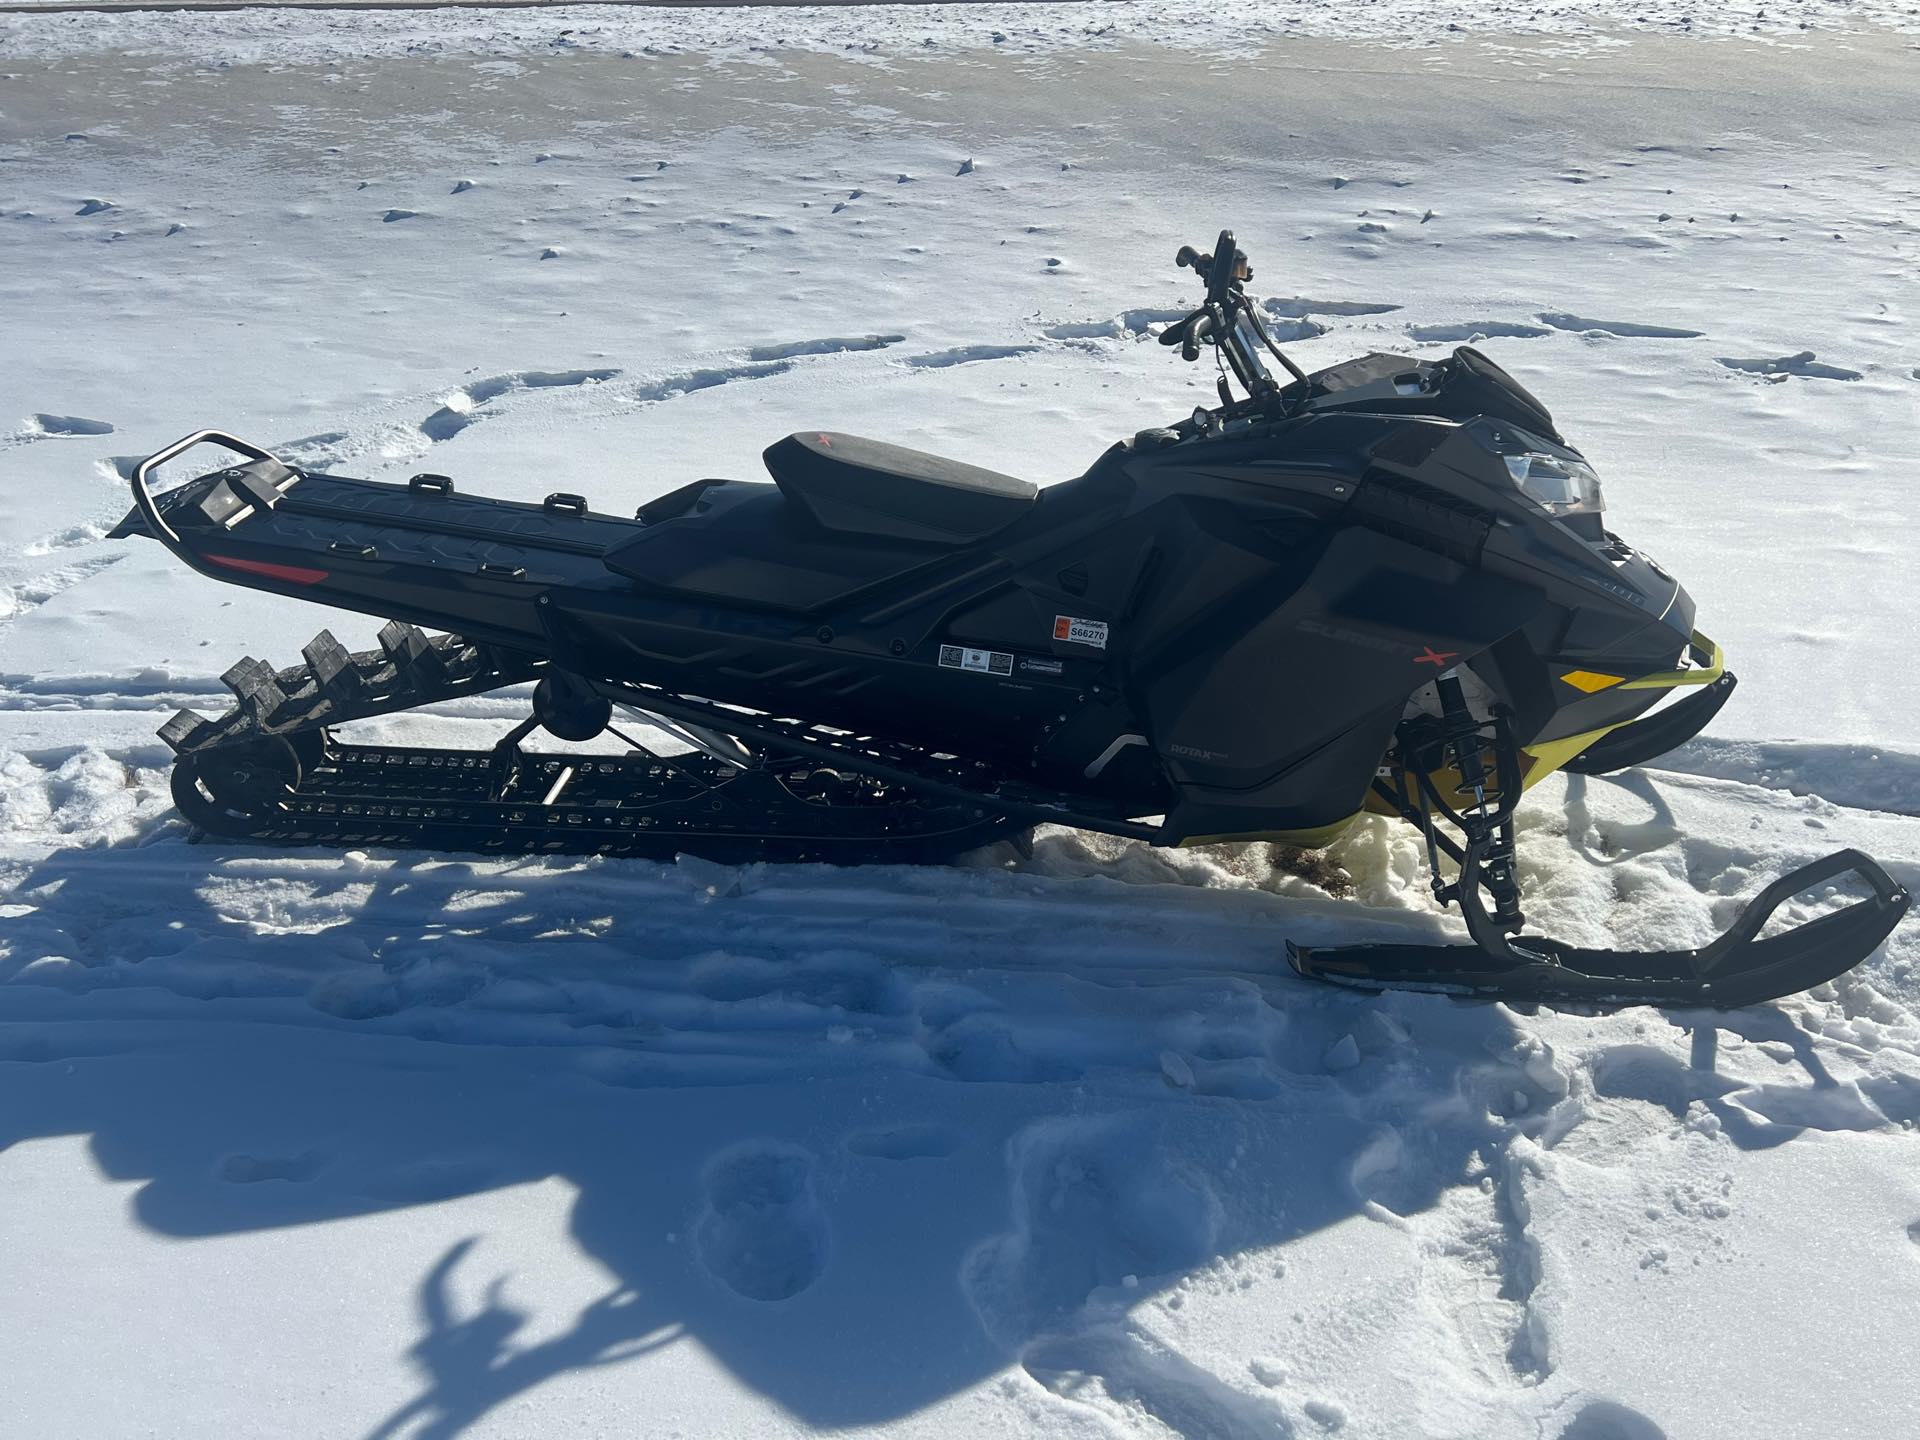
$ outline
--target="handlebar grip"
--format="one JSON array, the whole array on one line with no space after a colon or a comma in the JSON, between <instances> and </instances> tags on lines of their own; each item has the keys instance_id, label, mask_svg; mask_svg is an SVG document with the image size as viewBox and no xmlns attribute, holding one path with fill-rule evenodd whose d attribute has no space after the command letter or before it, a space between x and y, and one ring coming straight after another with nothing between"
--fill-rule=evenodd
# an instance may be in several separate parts
<instances>
[{"instance_id":1,"label":"handlebar grip","mask_svg":"<svg viewBox=\"0 0 1920 1440\"><path fill-rule=\"evenodd\" d=\"M1212 316L1202 310L1185 322L1182 344L1182 358L1188 361L1197 360L1200 353L1200 347L1214 328Z\"/></svg>"}]
</instances>

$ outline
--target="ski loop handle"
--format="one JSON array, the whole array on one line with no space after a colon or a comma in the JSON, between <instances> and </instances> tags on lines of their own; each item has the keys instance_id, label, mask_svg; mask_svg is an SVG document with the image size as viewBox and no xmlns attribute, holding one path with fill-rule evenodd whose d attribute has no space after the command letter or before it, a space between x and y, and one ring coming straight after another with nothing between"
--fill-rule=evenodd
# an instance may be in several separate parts
<instances>
[{"instance_id":1,"label":"ski loop handle","mask_svg":"<svg viewBox=\"0 0 1920 1440\"><path fill-rule=\"evenodd\" d=\"M1858 927L1872 928L1874 945L1897 924L1910 902L1910 893L1864 852L1846 848L1782 875L1752 899L1723 934L1699 949L1644 953L1691 975L1696 983L1710 987L1723 971L1736 976L1752 965L1761 950L1797 950L1824 937L1830 942ZM1504 934L1480 899L1480 869L1491 836L1480 836L1468 842L1461 868L1457 896L1471 939L1487 957L1515 966L1585 964L1595 954L1548 937ZM1759 933L1783 903L1815 887L1850 873L1866 881L1874 895L1815 917L1777 936L1760 941ZM1636 952L1620 952L1620 959L1630 964Z\"/></svg>"},{"instance_id":2,"label":"ski loop handle","mask_svg":"<svg viewBox=\"0 0 1920 1440\"><path fill-rule=\"evenodd\" d=\"M1880 906L1903 910L1910 899L1908 892L1866 853L1846 848L1784 875L1760 892L1742 911L1725 933L1695 953L1697 973L1707 978L1751 942L1783 903L1815 886L1849 873L1866 880ZM1808 922L1809 926L1875 902L1862 900Z\"/></svg>"}]
</instances>

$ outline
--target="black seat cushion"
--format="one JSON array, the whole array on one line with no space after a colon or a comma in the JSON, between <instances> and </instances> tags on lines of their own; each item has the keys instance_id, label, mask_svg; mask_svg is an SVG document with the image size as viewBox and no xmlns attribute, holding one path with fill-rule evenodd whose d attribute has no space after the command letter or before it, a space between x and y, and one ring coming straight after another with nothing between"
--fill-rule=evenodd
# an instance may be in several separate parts
<instances>
[{"instance_id":1,"label":"black seat cushion","mask_svg":"<svg viewBox=\"0 0 1920 1440\"><path fill-rule=\"evenodd\" d=\"M766 467L786 497L827 530L938 544L963 544L999 530L1025 514L1040 492L1031 482L911 449L838 433L811 432L787 437L764 451Z\"/></svg>"}]
</instances>

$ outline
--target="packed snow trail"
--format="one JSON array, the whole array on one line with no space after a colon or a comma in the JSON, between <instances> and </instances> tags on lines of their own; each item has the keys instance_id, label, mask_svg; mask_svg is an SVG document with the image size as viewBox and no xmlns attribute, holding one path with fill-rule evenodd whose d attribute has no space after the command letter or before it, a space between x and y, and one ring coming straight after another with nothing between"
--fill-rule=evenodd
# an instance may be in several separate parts
<instances>
[{"instance_id":1,"label":"packed snow trail","mask_svg":"<svg viewBox=\"0 0 1920 1440\"><path fill-rule=\"evenodd\" d=\"M1427 895L1412 832L1370 820L1313 864L1256 847L1165 853L1058 831L942 869L773 867L268 850L191 842L170 808L157 726L176 705L221 706L218 675L243 653L286 662L322 623L363 648L371 623L211 585L145 544L108 542L132 461L201 423L221 423L313 467L391 478L432 467L474 492L634 505L701 474L756 475L758 449L787 431L830 424L1057 481L1120 435L1188 409L1210 381L1150 341L1192 298L1171 251L1234 224L1302 364L1476 336L1544 398L1605 478L1613 523L1680 575L1743 683L1710 732L1651 771L1544 785L1523 809L1526 907L1541 927L1580 943L1696 944L1783 869L1852 844L1920 884L1920 673L1888 660L1912 645L1920 556L1898 522L1920 468L1914 433L1911 53L1878 29L1808 37L1804 48L1633 40L1548 6L1530 39L1497 33L1409 50L1289 38L1249 52L1272 9L1205 6L1206 23L1136 6L1015 25L981 9L755 16L789 50L742 53L737 17L502 15L0 20L0 323L28 364L0 368L0 1310L10 1340L0 1433L504 1437L556 1433L1606 1437L1911 1434L1920 1418L1905 1372L1920 1316L1920 939L1911 925L1843 982L1763 1010L1589 1015L1325 990L1285 971L1282 942L1460 937ZM518 718L510 695L372 726L393 740L470 743ZM628 26L669 27L681 51L619 53ZM1401 14L1320 8L1315 23L1384 28Z\"/></svg>"}]
</instances>

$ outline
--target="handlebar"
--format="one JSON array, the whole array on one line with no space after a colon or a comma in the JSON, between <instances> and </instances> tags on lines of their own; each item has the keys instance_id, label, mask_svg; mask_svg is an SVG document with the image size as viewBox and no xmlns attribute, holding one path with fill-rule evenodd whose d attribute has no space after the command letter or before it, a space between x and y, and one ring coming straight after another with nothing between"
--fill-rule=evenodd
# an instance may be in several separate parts
<instances>
[{"instance_id":1,"label":"handlebar","mask_svg":"<svg viewBox=\"0 0 1920 1440\"><path fill-rule=\"evenodd\" d=\"M1230 368L1256 404L1278 395L1280 388L1268 373L1257 348L1263 344L1298 383L1311 389L1309 377L1276 347L1256 309L1245 293L1244 286L1254 275L1231 229L1221 230L1212 253L1203 255L1189 245L1181 247L1175 257L1177 267L1193 269L1207 284L1204 305L1160 336L1163 344L1180 346L1183 359L1197 361L1203 344L1218 346ZM1234 404L1222 377L1223 404Z\"/></svg>"}]
</instances>

